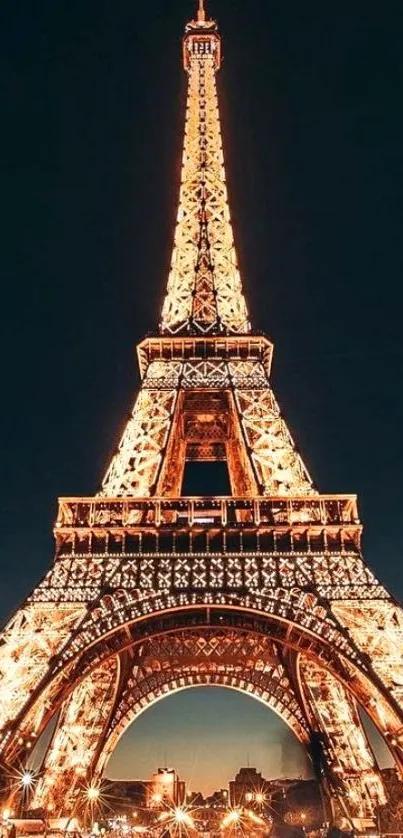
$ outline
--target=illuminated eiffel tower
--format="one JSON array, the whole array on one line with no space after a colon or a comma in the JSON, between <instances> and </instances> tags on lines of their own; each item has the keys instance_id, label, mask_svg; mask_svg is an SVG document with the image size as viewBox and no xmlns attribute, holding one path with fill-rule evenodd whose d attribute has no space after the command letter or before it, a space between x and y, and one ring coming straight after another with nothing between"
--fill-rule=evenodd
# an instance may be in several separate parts
<instances>
[{"instance_id":1,"label":"illuminated eiffel tower","mask_svg":"<svg viewBox=\"0 0 403 838\"><path fill-rule=\"evenodd\" d=\"M228 204L215 79L221 61L221 42L215 21L208 19L200 1L196 19L187 24L183 41L183 65L189 78L180 195L170 274L158 333L141 341L137 349L142 386L99 493L93 497L60 498L55 531L55 564L2 631L0 650L0 751L5 771L23 765L52 717L57 721L30 804L56 814L74 814L89 783L95 789L118 739L140 712L171 692L197 685L221 685L247 692L275 710L315 756L316 769L337 812L346 811L356 826L373 826L376 809L385 799L381 778L358 711L362 706L386 741L398 767L402 772L403 710L402 611L364 563L360 551L361 530L355 495L322 495L315 488L283 418L269 383L273 344L250 326L237 263ZM221 461L228 469L231 496L188 497L181 495L185 465L201 461Z\"/></svg>"}]
</instances>

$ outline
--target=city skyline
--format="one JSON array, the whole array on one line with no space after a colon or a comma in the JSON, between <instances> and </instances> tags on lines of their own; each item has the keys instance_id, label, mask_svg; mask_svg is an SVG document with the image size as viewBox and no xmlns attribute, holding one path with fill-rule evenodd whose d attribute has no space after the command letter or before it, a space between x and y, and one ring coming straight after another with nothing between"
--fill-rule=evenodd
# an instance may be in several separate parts
<instances>
[{"instance_id":1,"label":"city skyline","mask_svg":"<svg viewBox=\"0 0 403 838\"><path fill-rule=\"evenodd\" d=\"M6 146L13 176L6 182L19 213L10 212L9 260L5 332L12 354L13 371L6 369L9 417L5 416L5 469L11 476L2 507L1 614L5 618L49 565L52 549L50 530L56 496L95 492L113 448L135 388L131 346L156 319L155 300L162 301L177 197L171 182L174 159L178 178L183 111L178 104L178 33L189 14L189 3L160 4L152 21L144 9L139 16L124 2L116 19L106 7L88 3L82 13L61 11L59 19L48 3L31 18L27 8L21 24L10 9L9 44L18 43L17 58L7 55L11 70L12 104L22 88L22 107L10 127L18 138L17 149ZM400 508L402 450L400 429L403 401L396 385L402 370L399 314L402 291L397 289L401 252L397 244L399 132L390 84L395 72L392 22L375 32L371 9L366 9L365 41L358 13L339 11L335 22L318 7L301 15L297 2L291 4L295 19L275 5L264 12L254 3L253 16L227 2L208 4L219 19L228 55L221 83L227 165L243 276L257 323L275 337L274 375L281 404L321 489L359 491L366 532L367 561L398 596L402 595ZM159 712L168 730L185 700L197 707L196 690L160 702L139 719L143 744L152 741L152 713ZM240 750L248 750L247 725L227 692L223 701L240 727ZM217 712L208 733L199 729L199 740L211 748L220 733L222 718ZM281 732L269 711L265 711L273 763ZM30 105L34 83L43 84L42 127ZM119 755L123 767L136 747L134 727L131 742ZM159 51L162 67L150 66L149 44ZM254 728L261 709L252 708L249 721ZM19 174L22 147L27 173ZM210 781L203 765L200 786ZM217 691L212 698L212 707L221 707ZM23 138L31 118L32 139ZM321 181L326 172L331 199ZM253 764L260 746L249 755ZM329 39L327 54L320 41Z\"/></svg>"},{"instance_id":2,"label":"city skyline","mask_svg":"<svg viewBox=\"0 0 403 838\"><path fill-rule=\"evenodd\" d=\"M263 704L250 697L229 689L203 687L186 690L161 700L140 716L122 738L106 767L106 776L110 779L146 779L158 767L173 767L182 779L186 780L192 790L210 793L222 787L226 787L241 765L256 765L268 779L280 776L311 776L304 750L282 720ZM213 742L210 735L213 729L214 735ZM225 762L221 759L225 751Z\"/></svg>"}]
</instances>

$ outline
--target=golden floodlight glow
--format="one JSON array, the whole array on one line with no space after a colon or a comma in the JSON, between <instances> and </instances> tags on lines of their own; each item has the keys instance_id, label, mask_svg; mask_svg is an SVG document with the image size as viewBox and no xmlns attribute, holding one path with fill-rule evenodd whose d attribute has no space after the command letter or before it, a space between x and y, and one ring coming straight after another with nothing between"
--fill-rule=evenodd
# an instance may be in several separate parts
<instances>
[{"instance_id":1,"label":"golden floodlight glow","mask_svg":"<svg viewBox=\"0 0 403 838\"><path fill-rule=\"evenodd\" d=\"M142 385L99 492L93 497L60 498L55 534L56 559L44 578L15 613L0 634L0 765L9 785L6 800L70 817L77 801L93 817L104 802L104 790L88 780L100 776L118 740L137 715L165 695L200 683L231 687L254 696L281 716L305 747L312 743L312 726L325 744L326 769L337 776L344 807L357 827L376 828L378 808L387 802L383 780L358 711L363 705L400 766L403 747L403 611L362 560L361 528L355 495L321 495L311 479L278 404L270 380L272 343L250 326L237 260L228 200L215 76L221 62L221 40L216 22L207 18L203 0L199 0L198 17L187 24L183 41L183 64L189 80L179 202L169 277L158 330L137 346ZM227 463L230 494L201 496L183 497L185 463ZM32 783L23 760L57 709L61 707L39 777ZM180 806L161 816L172 836L185 832L191 818ZM223 815L223 828L241 823L246 833L258 822L256 813L237 808ZM147 785L147 801L156 822L168 796ZM178 799L171 774L169 784L171 804ZM301 327L301 360L307 351ZM349 411L340 389L340 410ZM248 799L263 803L259 792Z\"/></svg>"},{"instance_id":2,"label":"golden floodlight glow","mask_svg":"<svg viewBox=\"0 0 403 838\"><path fill-rule=\"evenodd\" d=\"M176 807L174 813L176 823L185 825L189 827L194 827L194 822L188 811L180 807Z\"/></svg>"},{"instance_id":3,"label":"golden floodlight glow","mask_svg":"<svg viewBox=\"0 0 403 838\"><path fill-rule=\"evenodd\" d=\"M253 822L258 825L263 826L265 825L265 821L260 817L252 810L245 810L245 814L247 818Z\"/></svg>"},{"instance_id":4,"label":"golden floodlight glow","mask_svg":"<svg viewBox=\"0 0 403 838\"><path fill-rule=\"evenodd\" d=\"M237 809L233 809L227 813L223 819L221 824L222 828L226 828L233 825L238 823L241 819L241 812Z\"/></svg>"},{"instance_id":5,"label":"golden floodlight glow","mask_svg":"<svg viewBox=\"0 0 403 838\"><path fill-rule=\"evenodd\" d=\"M167 824L167 829L171 830L172 833L177 834L177 833L182 834L182 828L189 829L195 829L195 826L193 818L189 810L183 807L171 807L164 811L159 816L159 820Z\"/></svg>"},{"instance_id":6,"label":"golden floodlight glow","mask_svg":"<svg viewBox=\"0 0 403 838\"><path fill-rule=\"evenodd\" d=\"M98 799L100 795L100 790L98 787L90 786L85 791L87 797L89 801L94 801Z\"/></svg>"}]
</instances>

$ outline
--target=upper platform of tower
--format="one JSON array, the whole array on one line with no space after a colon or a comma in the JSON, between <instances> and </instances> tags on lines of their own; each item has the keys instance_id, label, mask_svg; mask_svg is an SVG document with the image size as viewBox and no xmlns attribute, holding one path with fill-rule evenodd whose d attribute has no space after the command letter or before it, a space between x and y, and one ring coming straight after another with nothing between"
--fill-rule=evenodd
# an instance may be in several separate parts
<instances>
[{"instance_id":1,"label":"upper platform of tower","mask_svg":"<svg viewBox=\"0 0 403 838\"><path fill-rule=\"evenodd\" d=\"M237 262L227 192L216 85L216 73L220 66L221 56L221 41L216 22L207 18L203 0L199 0L197 17L186 25L183 41L183 63L188 76L188 88L179 202L170 271L160 324L160 333L167 335L223 335L248 334L251 330Z\"/></svg>"},{"instance_id":2,"label":"upper platform of tower","mask_svg":"<svg viewBox=\"0 0 403 838\"><path fill-rule=\"evenodd\" d=\"M204 2L199 2L199 5L196 19L189 22L185 27L185 34L183 40L183 61L184 69L188 71L191 67L191 60L193 56L199 57L205 55L209 55L213 56L215 68L219 69L221 62L221 38L218 32L217 22L211 19L207 19L204 7Z\"/></svg>"}]
</instances>

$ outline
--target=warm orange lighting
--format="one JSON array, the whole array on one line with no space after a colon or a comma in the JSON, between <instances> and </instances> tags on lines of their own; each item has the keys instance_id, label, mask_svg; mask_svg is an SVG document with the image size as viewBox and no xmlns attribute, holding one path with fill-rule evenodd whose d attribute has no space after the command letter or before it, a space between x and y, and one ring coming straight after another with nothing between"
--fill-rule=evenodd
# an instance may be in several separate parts
<instances>
[{"instance_id":1,"label":"warm orange lighting","mask_svg":"<svg viewBox=\"0 0 403 838\"><path fill-rule=\"evenodd\" d=\"M264 826L265 824L264 820L260 817L252 810L245 810L245 816L250 820L256 824L260 826Z\"/></svg>"},{"instance_id":2,"label":"warm orange lighting","mask_svg":"<svg viewBox=\"0 0 403 838\"><path fill-rule=\"evenodd\" d=\"M159 816L159 820L167 824L166 828L171 830L171 832L181 834L183 826L187 829L194 829L195 825L189 810L182 807L173 807L175 808L170 808L163 812Z\"/></svg>"},{"instance_id":3,"label":"warm orange lighting","mask_svg":"<svg viewBox=\"0 0 403 838\"><path fill-rule=\"evenodd\" d=\"M194 825L193 820L187 811L181 808L177 807L174 812L174 815L176 823L185 825L191 827Z\"/></svg>"},{"instance_id":4,"label":"warm orange lighting","mask_svg":"<svg viewBox=\"0 0 403 838\"><path fill-rule=\"evenodd\" d=\"M27 789L33 786L34 782L34 776L32 772L28 771L27 771L22 774L21 780L21 784L23 788Z\"/></svg>"},{"instance_id":5,"label":"warm orange lighting","mask_svg":"<svg viewBox=\"0 0 403 838\"><path fill-rule=\"evenodd\" d=\"M221 824L222 828L226 828L229 826L239 823L241 818L241 814L239 810L235 809L230 811L229 811L223 819Z\"/></svg>"},{"instance_id":6,"label":"warm orange lighting","mask_svg":"<svg viewBox=\"0 0 403 838\"><path fill-rule=\"evenodd\" d=\"M88 799L88 800L93 801L97 800L99 798L100 794L100 788L91 786L86 789L86 795Z\"/></svg>"},{"instance_id":7,"label":"warm orange lighting","mask_svg":"<svg viewBox=\"0 0 403 838\"><path fill-rule=\"evenodd\" d=\"M319 494L294 443L272 389L270 378L272 343L251 329L239 271L229 208L215 76L221 62L221 40L215 20L206 19L205 0L194 0L194 18L186 27L183 54L188 90L179 202L168 284L158 332L138 345L142 384L118 447L96 497L61 498L55 531L57 559L45 578L0 633L0 764L10 766L19 802L58 814L74 810L76 790L92 821L104 799L104 788L88 782L106 762L124 729L142 709L177 689L211 682L248 692L284 717L301 742L309 743L313 719L317 720L330 775L338 774L341 792L353 798L357 820L374 820L385 799L382 779L360 720L357 701L366 707L376 726L398 748L403 721L402 610L363 563L360 549L361 529L355 496ZM158 782L147 784L147 805L156 820L166 821L172 836L194 827L191 815L179 805L183 787L169 770L162 770ZM227 461L231 494L227 497L181 497L183 467L186 460ZM62 706L38 780L31 771L14 771L20 755L33 746L53 712ZM223 817L222 830L241 823L245 832L265 823L256 813L266 813L263 792L248 792L244 798L253 809L229 809ZM130 625L144 626L134 657L123 651L135 641ZM144 829L140 819L118 827L126 834ZM310 825L310 811L300 813L300 821ZM246 788L267 788L262 778ZM301 358L307 353L301 326ZM232 802L224 790L221 805ZM5 807L3 822L13 814ZM108 386L100 377L98 389Z\"/></svg>"}]
</instances>

